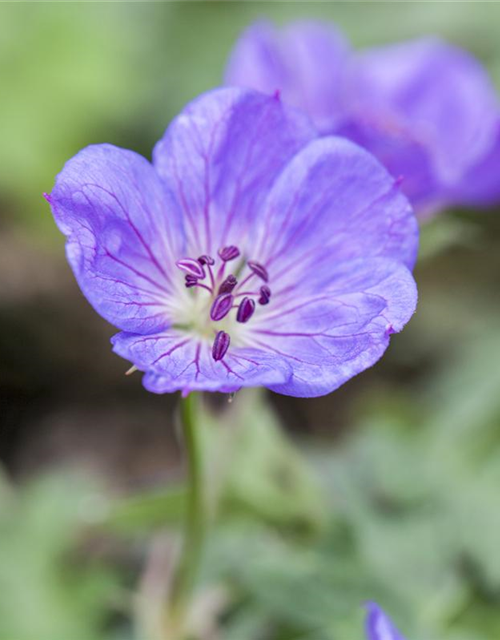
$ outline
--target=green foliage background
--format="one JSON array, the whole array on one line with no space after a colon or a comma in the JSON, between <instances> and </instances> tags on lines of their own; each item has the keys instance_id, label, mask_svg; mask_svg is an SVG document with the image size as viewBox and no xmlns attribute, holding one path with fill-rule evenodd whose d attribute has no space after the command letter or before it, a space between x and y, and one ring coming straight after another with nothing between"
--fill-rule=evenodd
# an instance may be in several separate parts
<instances>
[{"instance_id":1,"label":"green foliage background","mask_svg":"<svg viewBox=\"0 0 500 640\"><path fill-rule=\"evenodd\" d=\"M332 438L323 430L286 436L287 415L310 401L277 405L284 420L276 419L276 404L261 394L239 394L231 410L206 414L206 452L220 499L214 510L214 526L198 595L205 630L215 623L220 640L353 640L362 638L362 601L374 598L384 605L410 640L494 640L500 637L500 304L498 293L500 233L499 212L447 212L423 228L421 258L416 272L421 301L414 321L394 342L387 357L352 394L342 391L314 407L317 422L342 407L341 433ZM193 97L220 84L226 57L240 30L254 19L320 18L335 21L358 48L433 33L468 48L483 61L500 89L500 7L498 3L409 2L277 3L253 2L89 3L0 4L0 128L0 230L13 231L61 261L64 246L42 197L65 161L86 144L107 141L148 155L172 117ZM145 640L148 612L139 606L134 594L154 536L172 534L182 516L184 491L181 485L119 498L98 478L64 468L37 473L20 483L4 477L0 488L0 640ZM155 607L155 592L146 592L149 605Z\"/></svg>"}]
</instances>

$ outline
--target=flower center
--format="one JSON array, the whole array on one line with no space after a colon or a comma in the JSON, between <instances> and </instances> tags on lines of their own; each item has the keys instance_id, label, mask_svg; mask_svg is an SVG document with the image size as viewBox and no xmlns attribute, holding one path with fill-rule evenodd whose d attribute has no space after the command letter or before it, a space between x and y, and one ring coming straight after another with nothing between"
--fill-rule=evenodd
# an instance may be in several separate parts
<instances>
[{"instance_id":1,"label":"flower center","mask_svg":"<svg viewBox=\"0 0 500 640\"><path fill-rule=\"evenodd\" d=\"M270 302L271 291L268 285L269 277L267 270L263 265L255 261L242 259L238 247L231 245L220 248L217 253L218 261L208 255L202 255L196 259L184 258L177 261L176 266L185 273L185 287L191 290L201 304L196 306L197 313L209 315L210 322L202 322L205 328L210 327L215 334L212 349L212 356L215 361L223 360L231 341L229 333L223 330L220 323L232 315L238 324L246 324L254 314L257 305L266 305ZM234 263L235 267L229 274L228 263ZM196 319L196 326L200 330L200 318ZM224 328L229 328L226 321Z\"/></svg>"}]
</instances>

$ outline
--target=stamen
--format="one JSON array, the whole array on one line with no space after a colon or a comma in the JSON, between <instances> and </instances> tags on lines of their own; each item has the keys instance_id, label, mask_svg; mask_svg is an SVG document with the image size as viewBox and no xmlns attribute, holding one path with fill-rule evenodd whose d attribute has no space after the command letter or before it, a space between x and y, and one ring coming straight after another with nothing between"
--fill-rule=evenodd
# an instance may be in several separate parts
<instances>
[{"instance_id":1,"label":"stamen","mask_svg":"<svg viewBox=\"0 0 500 640\"><path fill-rule=\"evenodd\" d=\"M234 275L231 274L224 280L220 286L218 291L219 295L222 294L227 293L231 293L235 287L237 283L237 280Z\"/></svg>"},{"instance_id":2,"label":"stamen","mask_svg":"<svg viewBox=\"0 0 500 640\"><path fill-rule=\"evenodd\" d=\"M211 256L204 254L198 258L198 262L203 266L207 265L206 266L209 276L211 284L211 288L215 290L215 281L213 272L211 267L215 264L215 260Z\"/></svg>"},{"instance_id":3,"label":"stamen","mask_svg":"<svg viewBox=\"0 0 500 640\"><path fill-rule=\"evenodd\" d=\"M271 295L271 291L269 287L267 285L263 285L260 289L260 296L258 302L262 305L266 305L269 303Z\"/></svg>"},{"instance_id":4,"label":"stamen","mask_svg":"<svg viewBox=\"0 0 500 640\"><path fill-rule=\"evenodd\" d=\"M246 323L250 319L253 314L255 310L255 302L251 298L245 297L242 301L239 306L237 313L237 321L241 323Z\"/></svg>"},{"instance_id":5,"label":"stamen","mask_svg":"<svg viewBox=\"0 0 500 640\"><path fill-rule=\"evenodd\" d=\"M206 275L202 265L196 260L191 258L184 258L176 262L177 267L182 270L191 275L199 279L204 279Z\"/></svg>"},{"instance_id":6,"label":"stamen","mask_svg":"<svg viewBox=\"0 0 500 640\"><path fill-rule=\"evenodd\" d=\"M240 254L240 250L235 246L231 245L226 247L221 248L218 250L218 254L222 261L225 262L230 261L236 259Z\"/></svg>"},{"instance_id":7,"label":"stamen","mask_svg":"<svg viewBox=\"0 0 500 640\"><path fill-rule=\"evenodd\" d=\"M198 278L192 275L188 274L185 277L185 285L187 288L191 288L197 285L198 283Z\"/></svg>"},{"instance_id":8,"label":"stamen","mask_svg":"<svg viewBox=\"0 0 500 640\"><path fill-rule=\"evenodd\" d=\"M212 348L212 356L215 361L219 361L223 358L227 351L229 347L230 341L230 337L227 333L223 331L219 331L216 335Z\"/></svg>"},{"instance_id":9,"label":"stamen","mask_svg":"<svg viewBox=\"0 0 500 640\"><path fill-rule=\"evenodd\" d=\"M233 303L233 296L229 293L217 296L212 305L210 312L210 316L213 321L218 321L225 317L229 312L232 307Z\"/></svg>"},{"instance_id":10,"label":"stamen","mask_svg":"<svg viewBox=\"0 0 500 640\"><path fill-rule=\"evenodd\" d=\"M210 287L204 284L199 282L197 278L189 274L185 276L185 284L186 288L198 287L202 288L206 290L211 294L213 293L213 289Z\"/></svg>"},{"instance_id":11,"label":"stamen","mask_svg":"<svg viewBox=\"0 0 500 640\"><path fill-rule=\"evenodd\" d=\"M261 264L254 261L248 261L247 264L251 271L267 283L269 280L269 276L266 268Z\"/></svg>"},{"instance_id":12,"label":"stamen","mask_svg":"<svg viewBox=\"0 0 500 640\"><path fill-rule=\"evenodd\" d=\"M203 255L198 258L198 261L202 266L205 265L213 266L215 263L215 259L210 256L206 255Z\"/></svg>"},{"instance_id":13,"label":"stamen","mask_svg":"<svg viewBox=\"0 0 500 640\"><path fill-rule=\"evenodd\" d=\"M269 275L265 266L255 261L247 261L248 270L246 275L240 282L234 274L225 275L226 263L237 259L241 254L239 248L233 244L218 249L217 253L220 260L217 271L213 269L218 260L207 254L200 255L197 259L187 258L179 259L176 263L177 267L185 272L185 288L202 288L208 291L211 297L206 301L211 305L209 313L211 321L216 322L223 320L230 313L232 309L236 309L236 322L244 324L250 320L255 312L257 303L261 305L266 305L270 302L271 292L268 284L254 288L245 286L247 282L256 276L266 283L269 281ZM229 347L230 338L228 334L220 330L216 335L212 350L214 360L221 360ZM246 266L242 261L238 268ZM201 283L206 277L209 281Z\"/></svg>"}]
</instances>

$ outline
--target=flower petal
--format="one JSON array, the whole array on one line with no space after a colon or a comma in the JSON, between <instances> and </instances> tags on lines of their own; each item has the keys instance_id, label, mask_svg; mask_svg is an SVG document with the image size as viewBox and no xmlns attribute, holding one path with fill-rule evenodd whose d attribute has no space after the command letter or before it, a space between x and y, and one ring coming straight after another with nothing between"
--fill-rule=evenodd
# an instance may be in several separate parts
<instances>
[{"instance_id":1,"label":"flower petal","mask_svg":"<svg viewBox=\"0 0 500 640\"><path fill-rule=\"evenodd\" d=\"M54 189L48 198L59 228L67 237L67 256L81 289L94 308L108 321L122 329L145 333L168 326L168 310L174 283L171 272L175 268L175 258L181 255L184 235L179 209L149 163L138 154L108 145L97 145L85 148L67 163L57 178Z\"/></svg>"},{"instance_id":2,"label":"flower petal","mask_svg":"<svg viewBox=\"0 0 500 640\"><path fill-rule=\"evenodd\" d=\"M275 184L262 212L253 256L268 269L272 291L289 290L296 294L303 290L314 291L311 286L319 287L323 274L329 275L332 264L361 257L366 258L382 256L403 262L410 267L414 265L418 246L418 225L407 200L400 192L398 185L381 164L369 153L349 141L334 137L326 137L312 142L291 161Z\"/></svg>"},{"instance_id":3,"label":"flower petal","mask_svg":"<svg viewBox=\"0 0 500 640\"><path fill-rule=\"evenodd\" d=\"M372 136L393 134L400 130L404 136L410 135L428 149L434 170L443 184L451 185L461 178L464 172L479 160L491 144L491 138L496 127L498 104L492 83L479 63L467 52L437 39L422 39L364 51L353 64L349 76L347 103L354 112L353 117L362 121L368 111L368 125L376 124Z\"/></svg>"},{"instance_id":4,"label":"flower petal","mask_svg":"<svg viewBox=\"0 0 500 640\"><path fill-rule=\"evenodd\" d=\"M270 386L271 390L287 395L309 397L324 395L336 389L350 378L373 365L382 355L389 344L390 335L401 330L414 312L417 299L416 285L409 270L399 263L383 258L370 258L341 263L329 271L329 285L325 279L316 294L312 289L309 296L299 297L291 295L289 299L269 307L251 324L251 339L253 345L288 361L293 370L293 376L287 383Z\"/></svg>"},{"instance_id":5,"label":"flower petal","mask_svg":"<svg viewBox=\"0 0 500 640\"><path fill-rule=\"evenodd\" d=\"M384 122L365 113L362 117L353 120L339 128L338 134L351 140L372 153L400 183L402 192L408 197L421 219L427 217L444 204L444 190L433 167L432 152L416 135L412 126L394 125L390 127Z\"/></svg>"},{"instance_id":6,"label":"flower petal","mask_svg":"<svg viewBox=\"0 0 500 640\"><path fill-rule=\"evenodd\" d=\"M450 200L454 203L462 204L472 206L491 206L500 202L500 120L497 126L497 131L490 150L481 161L472 167L453 191L450 196Z\"/></svg>"},{"instance_id":7,"label":"flower petal","mask_svg":"<svg viewBox=\"0 0 500 640\"><path fill-rule=\"evenodd\" d=\"M287 362L268 352L252 348L231 348L221 361L216 362L211 355L211 343L176 331L144 336L122 332L112 338L113 350L119 355L131 361L141 370L146 372L143 382L147 390L158 393L173 392L179 390L186 392L198 390L232 392L242 387L257 386L267 386L284 382L291 377L291 367Z\"/></svg>"},{"instance_id":8,"label":"flower petal","mask_svg":"<svg viewBox=\"0 0 500 640\"><path fill-rule=\"evenodd\" d=\"M241 245L247 231L248 222L252 219L278 173L295 153L316 135L306 117L283 105L278 98L243 89L232 88L213 91L195 100L175 119L154 151L154 164L168 186L176 195L183 208L189 239L189 255L214 254L221 246Z\"/></svg>"},{"instance_id":9,"label":"flower petal","mask_svg":"<svg viewBox=\"0 0 500 640\"><path fill-rule=\"evenodd\" d=\"M366 605L367 613L365 625L366 637L367 640L405 640L401 633L397 630L392 622L385 612L374 602L368 602Z\"/></svg>"},{"instance_id":10,"label":"flower petal","mask_svg":"<svg viewBox=\"0 0 500 640\"><path fill-rule=\"evenodd\" d=\"M332 26L326 26L320 22L307 21L292 23L277 31L269 22L259 22L249 27L240 37L230 57L225 77L225 84L249 87L270 94L279 89L285 102L307 112L320 131L330 134L343 118L342 96L340 88L350 50L348 44L340 32Z\"/></svg>"}]
</instances>

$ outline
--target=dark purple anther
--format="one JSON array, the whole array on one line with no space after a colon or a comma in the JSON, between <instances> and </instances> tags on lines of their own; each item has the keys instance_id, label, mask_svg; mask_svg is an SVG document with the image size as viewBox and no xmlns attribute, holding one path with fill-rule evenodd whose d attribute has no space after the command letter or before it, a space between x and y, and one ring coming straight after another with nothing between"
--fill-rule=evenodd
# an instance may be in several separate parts
<instances>
[{"instance_id":1,"label":"dark purple anther","mask_svg":"<svg viewBox=\"0 0 500 640\"><path fill-rule=\"evenodd\" d=\"M227 262L236 259L240 254L239 249L235 246L230 246L221 248L218 250L218 254L222 261Z\"/></svg>"},{"instance_id":2,"label":"dark purple anther","mask_svg":"<svg viewBox=\"0 0 500 640\"><path fill-rule=\"evenodd\" d=\"M255 310L255 303L253 299L245 297L240 304L237 313L237 321L241 323L246 323L250 319L253 314Z\"/></svg>"},{"instance_id":3,"label":"dark purple anther","mask_svg":"<svg viewBox=\"0 0 500 640\"><path fill-rule=\"evenodd\" d=\"M215 264L215 260L211 256L205 255L201 255L198 259L199 264L203 266L203 265L207 265L211 266Z\"/></svg>"},{"instance_id":4,"label":"dark purple anther","mask_svg":"<svg viewBox=\"0 0 500 640\"><path fill-rule=\"evenodd\" d=\"M235 287L237 283L237 280L234 275L231 274L223 281L219 288L218 292L220 296L220 294L231 293Z\"/></svg>"},{"instance_id":5,"label":"dark purple anther","mask_svg":"<svg viewBox=\"0 0 500 640\"><path fill-rule=\"evenodd\" d=\"M189 258L184 258L176 262L177 267L184 271L188 274L193 276L199 279L205 278L205 272L203 268L197 260Z\"/></svg>"},{"instance_id":6,"label":"dark purple anther","mask_svg":"<svg viewBox=\"0 0 500 640\"><path fill-rule=\"evenodd\" d=\"M256 275L266 282L268 282L269 278L268 272L267 271L265 267L259 263L252 261L248 261L247 265Z\"/></svg>"},{"instance_id":7,"label":"dark purple anther","mask_svg":"<svg viewBox=\"0 0 500 640\"><path fill-rule=\"evenodd\" d=\"M198 283L198 278L189 274L188 273L185 277L185 285L187 288L191 288L197 285Z\"/></svg>"},{"instance_id":8,"label":"dark purple anther","mask_svg":"<svg viewBox=\"0 0 500 640\"><path fill-rule=\"evenodd\" d=\"M212 348L212 356L215 361L222 360L228 349L230 344L230 337L227 333L223 331L219 331L216 335Z\"/></svg>"},{"instance_id":9,"label":"dark purple anther","mask_svg":"<svg viewBox=\"0 0 500 640\"><path fill-rule=\"evenodd\" d=\"M260 296L258 300L259 304L263 305L267 305L269 303L271 295L271 291L269 287L265 285L260 288Z\"/></svg>"},{"instance_id":10,"label":"dark purple anther","mask_svg":"<svg viewBox=\"0 0 500 640\"><path fill-rule=\"evenodd\" d=\"M218 321L225 317L229 312L232 307L233 303L233 296L228 293L217 296L212 305L210 312L210 316L213 321Z\"/></svg>"}]
</instances>

